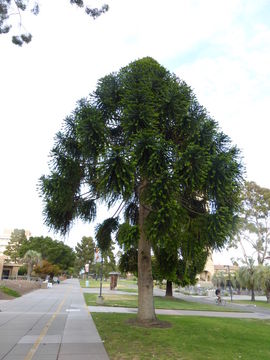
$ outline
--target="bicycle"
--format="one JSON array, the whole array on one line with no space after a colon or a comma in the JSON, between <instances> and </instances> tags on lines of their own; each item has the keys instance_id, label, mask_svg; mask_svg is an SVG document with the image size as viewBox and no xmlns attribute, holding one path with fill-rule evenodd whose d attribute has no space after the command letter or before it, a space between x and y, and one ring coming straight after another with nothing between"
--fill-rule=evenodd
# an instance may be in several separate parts
<instances>
[{"instance_id":1,"label":"bicycle","mask_svg":"<svg viewBox=\"0 0 270 360\"><path fill-rule=\"evenodd\" d=\"M219 298L217 297L215 301L216 304L218 305L225 306L226 305L226 301L220 297Z\"/></svg>"}]
</instances>

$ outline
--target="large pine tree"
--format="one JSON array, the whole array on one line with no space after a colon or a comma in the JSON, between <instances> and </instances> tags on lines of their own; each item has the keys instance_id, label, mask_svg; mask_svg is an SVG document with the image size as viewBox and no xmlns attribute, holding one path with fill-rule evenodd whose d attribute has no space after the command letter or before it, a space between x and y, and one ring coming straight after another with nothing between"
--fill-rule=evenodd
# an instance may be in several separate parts
<instances>
[{"instance_id":1,"label":"large pine tree","mask_svg":"<svg viewBox=\"0 0 270 360\"><path fill-rule=\"evenodd\" d=\"M174 248L174 244L184 233L185 241L194 242L208 241L206 246L220 248L233 231L239 195L239 184L241 180L241 168L238 149L231 145L229 138L223 133L219 131L216 123L199 103L190 88L184 83L151 58L144 58L133 62L119 71L100 79L96 89L89 98L80 100L74 112L65 119L63 128L56 136L56 141L51 153L51 174L41 177L40 188L44 201L45 223L64 234L68 231L75 218L79 217L86 221L94 220L96 213L97 199L104 200L109 207L118 202L125 215L125 221L139 229L138 247L138 320L142 322L152 322L156 320L153 299L153 287L151 261L151 247L156 244L167 249ZM193 232L199 231L195 237L187 231L191 227ZM196 215L196 221L193 225L192 214Z\"/></svg>"}]
</instances>

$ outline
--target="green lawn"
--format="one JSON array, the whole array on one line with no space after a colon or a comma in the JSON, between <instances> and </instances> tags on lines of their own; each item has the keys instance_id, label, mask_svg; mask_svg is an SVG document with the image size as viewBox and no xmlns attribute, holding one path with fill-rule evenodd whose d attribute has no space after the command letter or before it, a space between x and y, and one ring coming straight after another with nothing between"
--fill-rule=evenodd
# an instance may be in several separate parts
<instances>
[{"instance_id":1,"label":"green lawn","mask_svg":"<svg viewBox=\"0 0 270 360\"><path fill-rule=\"evenodd\" d=\"M255 305L260 307L264 307L270 309L270 303L267 303L265 299L265 301L260 300L260 301L241 300L235 300L237 301L233 301L233 303L243 304L247 305L251 305L255 306Z\"/></svg>"},{"instance_id":2,"label":"green lawn","mask_svg":"<svg viewBox=\"0 0 270 360\"><path fill-rule=\"evenodd\" d=\"M92 288L99 288L100 286L100 280L96 280L98 281L91 279L89 279L89 287ZM102 287L107 288L111 287L110 286L110 282L108 281L103 281L102 283ZM85 280L80 280L80 286L84 288L85 286L86 288L85 281Z\"/></svg>"},{"instance_id":3,"label":"green lawn","mask_svg":"<svg viewBox=\"0 0 270 360\"><path fill-rule=\"evenodd\" d=\"M173 327L164 329L154 328L153 329L134 326L127 323L127 320L135 316L128 314L123 314L93 313L92 315L99 333L104 343L106 349L111 360L146 360L150 359L167 360L202 360L206 359L223 360L270 360L270 347L269 343L270 331L270 321L264 321L241 319L211 318L195 317L159 316L159 320L167 321L171 323Z\"/></svg>"},{"instance_id":4,"label":"green lawn","mask_svg":"<svg viewBox=\"0 0 270 360\"><path fill-rule=\"evenodd\" d=\"M188 310L217 311L227 311L231 312L237 311L225 306L220 306L208 304L203 304L195 302L190 302L175 298L170 299L163 297L155 296L154 299L155 304L155 308L160 309ZM138 305L138 299L137 295L103 294L104 300L104 306L128 307L132 308L136 308ZM96 301L99 294L84 293L85 301L88 306L97 306Z\"/></svg>"},{"instance_id":5,"label":"green lawn","mask_svg":"<svg viewBox=\"0 0 270 360\"><path fill-rule=\"evenodd\" d=\"M1 285L0 286L0 291L10 296L15 297L20 297L21 295L16 291L5 286Z\"/></svg>"},{"instance_id":6,"label":"green lawn","mask_svg":"<svg viewBox=\"0 0 270 360\"><path fill-rule=\"evenodd\" d=\"M135 280L131 280L122 279L118 280L118 285L130 286L137 287L137 281Z\"/></svg>"},{"instance_id":7,"label":"green lawn","mask_svg":"<svg viewBox=\"0 0 270 360\"><path fill-rule=\"evenodd\" d=\"M132 293L138 293L138 289L136 288L129 288L121 287L121 286L119 287L118 285L117 290L118 291L120 291Z\"/></svg>"},{"instance_id":8,"label":"green lawn","mask_svg":"<svg viewBox=\"0 0 270 360\"><path fill-rule=\"evenodd\" d=\"M137 285L136 281L130 280L118 280L117 289L118 290L132 292L136 292L137 290ZM99 288L100 286L100 280L97 280L89 279L89 287L92 288ZM104 281L103 279L102 286L102 287L107 288L111 287L110 286L110 280ZM86 288L85 281L85 280L80 280L80 286L84 288L85 286Z\"/></svg>"},{"instance_id":9,"label":"green lawn","mask_svg":"<svg viewBox=\"0 0 270 360\"><path fill-rule=\"evenodd\" d=\"M117 285L117 290L129 292L137 292L138 290L138 286L136 281L130 280L118 280ZM89 279L89 285L88 287L93 289L94 288L98 288L99 290L100 284L100 280L97 280ZM110 280L104 281L103 279L102 283L102 287L106 288L107 290L110 286ZM85 280L80 280L80 284L82 288L85 288L86 287L85 282Z\"/></svg>"}]
</instances>

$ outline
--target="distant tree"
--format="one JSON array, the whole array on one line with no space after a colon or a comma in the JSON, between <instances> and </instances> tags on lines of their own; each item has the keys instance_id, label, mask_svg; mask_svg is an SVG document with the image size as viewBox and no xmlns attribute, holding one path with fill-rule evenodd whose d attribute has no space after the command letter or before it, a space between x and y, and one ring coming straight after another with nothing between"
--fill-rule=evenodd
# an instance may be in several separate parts
<instances>
[{"instance_id":1,"label":"distant tree","mask_svg":"<svg viewBox=\"0 0 270 360\"><path fill-rule=\"evenodd\" d=\"M119 260L119 270L124 274L129 272L135 274L133 275L138 276L138 250L139 230L138 225L132 225L127 221L118 227L118 232L117 230L116 238L117 242L121 249L121 254Z\"/></svg>"},{"instance_id":2,"label":"distant tree","mask_svg":"<svg viewBox=\"0 0 270 360\"><path fill-rule=\"evenodd\" d=\"M41 237L30 237L29 240L25 240L22 244L20 248L20 256L23 257L28 250L34 250L40 253L43 259L48 261L53 264L57 265L63 270L67 270L69 267L73 267L75 259L75 253L73 249L61 241L55 240L49 237L39 236Z\"/></svg>"},{"instance_id":3,"label":"distant tree","mask_svg":"<svg viewBox=\"0 0 270 360\"><path fill-rule=\"evenodd\" d=\"M255 301L255 291L258 287L259 285L258 272L254 259L250 258L247 258L247 262L246 260L245 266L242 266L238 269L236 277L241 287L244 287L251 291L251 301Z\"/></svg>"},{"instance_id":4,"label":"distant tree","mask_svg":"<svg viewBox=\"0 0 270 360\"><path fill-rule=\"evenodd\" d=\"M27 275L27 266L26 265L22 265L19 269L18 271L18 275L21 276Z\"/></svg>"},{"instance_id":5,"label":"distant tree","mask_svg":"<svg viewBox=\"0 0 270 360\"><path fill-rule=\"evenodd\" d=\"M181 224L188 229L186 213L190 212L200 215L203 230L207 229L208 243L211 248L221 248L233 233L238 206L239 188L241 180L241 167L238 149L231 145L230 139L223 133L219 131L216 123L199 103L189 87L159 64L153 59L148 57L133 62L116 73L111 74L100 80L94 93L87 99L81 99L72 115L66 118L62 131L57 134L56 141L51 153L51 173L40 180L40 188L45 204L45 221L47 225L63 233L67 232L76 217L91 222L96 216L97 199L104 200L109 207L119 202L119 212L123 209L130 224L138 225L139 230L138 253L138 321L143 323L156 321L153 297L153 284L151 258L152 245L160 243L169 248L179 234L176 230ZM194 241L201 241L196 236Z\"/></svg>"},{"instance_id":6,"label":"distant tree","mask_svg":"<svg viewBox=\"0 0 270 360\"><path fill-rule=\"evenodd\" d=\"M81 242L76 244L75 248L75 252L76 256L75 263L76 271L78 272L83 268L84 268L85 264L90 264L90 270L89 270L91 273L91 266L93 266L94 262L95 244L92 237L87 237L83 236Z\"/></svg>"},{"instance_id":7,"label":"distant tree","mask_svg":"<svg viewBox=\"0 0 270 360\"><path fill-rule=\"evenodd\" d=\"M10 240L4 252L5 255L9 257L9 259L15 263L17 263L22 257L20 251L22 245L27 239L25 234L25 230L21 229L14 229L14 230L11 234Z\"/></svg>"},{"instance_id":8,"label":"distant tree","mask_svg":"<svg viewBox=\"0 0 270 360\"><path fill-rule=\"evenodd\" d=\"M119 271L123 274L131 273L134 274L137 278L138 274L138 250L134 248L132 248L122 253L119 259L119 265L118 263ZM153 279L156 279L156 277L153 277Z\"/></svg>"},{"instance_id":9,"label":"distant tree","mask_svg":"<svg viewBox=\"0 0 270 360\"><path fill-rule=\"evenodd\" d=\"M30 278L33 268L34 265L38 264L41 260L41 254L34 250L28 250L25 254L23 260L27 265L27 279L30 280Z\"/></svg>"},{"instance_id":10,"label":"distant tree","mask_svg":"<svg viewBox=\"0 0 270 360\"><path fill-rule=\"evenodd\" d=\"M182 286L193 285L197 282L197 275L203 271L209 252L210 245L204 222L201 215L193 214L187 221L188 226L184 226L180 222L179 227L176 227L174 241L169 247L159 242L152 247L155 255L156 261L159 267L159 273L162 278L167 280L166 285L166 296L173 296L173 289L172 284L175 283ZM197 222L199 219L199 225Z\"/></svg>"},{"instance_id":11,"label":"distant tree","mask_svg":"<svg viewBox=\"0 0 270 360\"><path fill-rule=\"evenodd\" d=\"M259 265L257 271L257 275L261 289L265 292L267 303L270 303L270 267L269 265L265 266Z\"/></svg>"},{"instance_id":12,"label":"distant tree","mask_svg":"<svg viewBox=\"0 0 270 360\"><path fill-rule=\"evenodd\" d=\"M102 266L102 271L105 277L109 277L109 272L116 270L116 264L114 254L113 252L114 248L112 238L112 234L117 230L118 226L118 219L112 218L108 218L101 223L96 226L96 233L95 235L97 243L98 248L101 253L101 263L96 263L96 272L99 273L99 266Z\"/></svg>"},{"instance_id":13,"label":"distant tree","mask_svg":"<svg viewBox=\"0 0 270 360\"><path fill-rule=\"evenodd\" d=\"M231 242L230 246L236 248L241 248L243 255L243 260L247 265L249 260L248 260L250 256L247 251L247 247L251 247L254 252L252 256L256 257L258 265L263 265L266 259L270 254L270 189L264 188L261 187L254 182L246 182L242 192L242 206L238 228L238 231L235 237Z\"/></svg>"},{"instance_id":14,"label":"distant tree","mask_svg":"<svg viewBox=\"0 0 270 360\"><path fill-rule=\"evenodd\" d=\"M23 44L27 44L32 41L32 36L24 27L22 18L24 12L32 13L34 15L38 15L40 11L40 0L0 0L0 34L8 34L12 27L12 25L10 20L16 16L18 20L17 24L18 30L20 34L12 36L12 42L17 45L22 46ZM87 5L87 1L81 0L69 0L70 3L84 10L85 13L92 18L95 19L105 12L107 12L109 8L107 4L102 5L100 8L92 8Z\"/></svg>"},{"instance_id":15,"label":"distant tree","mask_svg":"<svg viewBox=\"0 0 270 360\"><path fill-rule=\"evenodd\" d=\"M34 269L35 273L45 279L48 274L52 279L55 276L60 274L61 272L61 271L60 267L47 261L48 260L42 260L42 261L40 264L36 265Z\"/></svg>"},{"instance_id":16,"label":"distant tree","mask_svg":"<svg viewBox=\"0 0 270 360\"><path fill-rule=\"evenodd\" d=\"M214 273L213 278L212 276L212 281L213 285L217 288L225 288L226 284L226 279L225 272L221 271L219 272Z\"/></svg>"}]
</instances>

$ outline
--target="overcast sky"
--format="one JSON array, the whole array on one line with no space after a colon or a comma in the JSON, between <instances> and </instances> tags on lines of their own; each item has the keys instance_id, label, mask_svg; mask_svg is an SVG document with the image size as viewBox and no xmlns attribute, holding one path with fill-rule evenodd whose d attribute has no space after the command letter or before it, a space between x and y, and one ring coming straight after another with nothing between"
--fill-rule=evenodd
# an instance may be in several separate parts
<instances>
[{"instance_id":1,"label":"overcast sky","mask_svg":"<svg viewBox=\"0 0 270 360\"><path fill-rule=\"evenodd\" d=\"M69 0L43 0L40 15L26 17L23 24L33 35L33 42L20 48L12 44L8 36L0 35L0 132L1 136L0 147L1 172L0 181L0 233L6 228L28 228L34 236L47 235L60 239L58 235L51 232L43 225L42 204L36 189L39 177L48 172L48 156L53 143L55 133L60 130L63 119L73 110L77 100L93 91L99 78L126 65L133 60L146 56L151 56L190 85L193 89L200 103L205 106L220 127L242 151L243 161L246 167L246 178L270 189L269 150L270 40L270 9L268 0L166 0L110 0L110 11L94 21L69 4ZM94 235L94 225L76 223L65 242L72 247L84 236ZM233 254L215 254L215 262L224 263ZM101 221L106 214L106 209L100 208L97 221Z\"/></svg>"}]
</instances>

